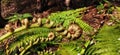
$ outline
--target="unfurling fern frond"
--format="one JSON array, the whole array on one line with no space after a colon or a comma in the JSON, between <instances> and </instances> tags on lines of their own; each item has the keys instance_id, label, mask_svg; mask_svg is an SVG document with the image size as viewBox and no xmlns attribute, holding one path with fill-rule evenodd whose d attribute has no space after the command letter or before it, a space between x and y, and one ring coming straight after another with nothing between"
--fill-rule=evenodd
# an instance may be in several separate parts
<instances>
[{"instance_id":1,"label":"unfurling fern frond","mask_svg":"<svg viewBox=\"0 0 120 55\"><path fill-rule=\"evenodd\" d=\"M75 9L77 10L63 11L63 12L53 13L48 17L51 21L54 21L56 26L58 24L64 23L64 21L69 20L70 22L73 22L74 21L74 18L80 17L80 14L82 14L82 12L84 12L86 10L86 8ZM81 12L81 13L80 13ZM66 26L65 26L66 27Z\"/></svg>"},{"instance_id":2,"label":"unfurling fern frond","mask_svg":"<svg viewBox=\"0 0 120 55\"><path fill-rule=\"evenodd\" d=\"M39 28L32 28L28 29L15 33L14 34L9 36L9 38L12 38L12 35L14 39L15 37L15 40L13 40L14 42L8 45L10 46L6 49L10 52L6 54L9 54L13 52L18 48L18 49L22 47L24 48L31 43L28 42L32 42L32 44L37 44L35 43L36 41L40 43L41 41L41 43L45 41L49 41L45 39L49 38L48 37L48 33L52 32L52 30L45 28L41 28L37 27ZM44 33L43 34L43 32L44 32ZM31 44L31 46L32 46L32 45Z\"/></svg>"},{"instance_id":3,"label":"unfurling fern frond","mask_svg":"<svg viewBox=\"0 0 120 55\"><path fill-rule=\"evenodd\" d=\"M19 33L13 34L17 36L16 37L16 39L15 39L13 44L10 44L9 48L10 46L10 51L14 51L16 48L16 47L20 48L22 46L26 46L27 44L25 43L30 43L28 42L33 41L39 38L47 38L48 34L50 31L49 29L45 28L31 28L31 29L20 31ZM44 32L44 33L43 34L43 32ZM20 33L21 33L21 34L20 35ZM16 35L16 34L17 34L18 35Z\"/></svg>"},{"instance_id":4,"label":"unfurling fern frond","mask_svg":"<svg viewBox=\"0 0 120 55\"><path fill-rule=\"evenodd\" d=\"M59 24L64 26L62 27L68 28L69 25L73 23L75 23L79 25L85 32L91 32L89 31L93 30L93 28L87 24L87 23L82 20L81 20L83 12L88 8L82 8L74 10L60 12L56 13L52 13L48 18L52 21L56 23L54 25L58 26L57 25Z\"/></svg>"},{"instance_id":5,"label":"unfurling fern frond","mask_svg":"<svg viewBox=\"0 0 120 55\"><path fill-rule=\"evenodd\" d=\"M89 48L87 50L85 54L86 55L95 55L97 54L100 55L98 54L103 55L120 55L120 51L119 53L120 49L120 46L119 48L120 44L120 25L108 26L104 25L106 26L103 26L103 27L98 34L98 35L95 36L95 38L97 42Z\"/></svg>"},{"instance_id":6,"label":"unfurling fern frond","mask_svg":"<svg viewBox=\"0 0 120 55\"><path fill-rule=\"evenodd\" d=\"M75 39L79 39L79 37L83 34L83 30L86 34L88 34L94 29L85 22L81 20L82 16L82 15L87 8L86 7L84 8L77 9L75 10L65 11L61 12L53 13L49 16L47 17L49 18L38 18L37 21L32 23L32 22L30 19L31 23L30 24L28 20L29 19L23 20L23 24L21 20L22 26L17 28L12 31L7 29L6 28L6 32L8 30L8 32L0 37L0 42L3 42L12 38L14 38L10 41L12 42L4 43L2 44L6 44L5 49L3 52L5 53L3 54L9 55L9 54L13 55L17 54L21 55L25 54L29 54L33 52L39 54L44 54L48 55L48 51L47 44L52 45L58 45L62 47L59 47L55 50L50 52L54 52L56 54L61 54L58 52L62 52L68 54L76 54L76 55L80 53L81 51L81 47L82 49L81 45L82 41L80 39L79 41ZM23 19L23 17L28 17L31 15L25 14L21 15L10 17L13 19L9 19L15 21ZM34 48L32 47L35 47L36 46L39 48L35 50L35 52L32 50L30 50ZM47 50L45 49L43 49L41 50L42 43L44 46L45 44L44 48L47 48ZM12 29L10 26L9 24L9 29ZM62 41L64 42L64 41L68 43L62 43ZM62 48L60 51L59 48ZM66 52L63 51L68 51ZM75 52L73 53L71 52ZM75 40L77 41L74 41ZM74 42L71 42L72 41Z\"/></svg>"},{"instance_id":7,"label":"unfurling fern frond","mask_svg":"<svg viewBox=\"0 0 120 55\"><path fill-rule=\"evenodd\" d=\"M76 18L75 22L86 32L88 33L92 31L94 29L92 27L85 22L77 18Z\"/></svg>"}]
</instances>

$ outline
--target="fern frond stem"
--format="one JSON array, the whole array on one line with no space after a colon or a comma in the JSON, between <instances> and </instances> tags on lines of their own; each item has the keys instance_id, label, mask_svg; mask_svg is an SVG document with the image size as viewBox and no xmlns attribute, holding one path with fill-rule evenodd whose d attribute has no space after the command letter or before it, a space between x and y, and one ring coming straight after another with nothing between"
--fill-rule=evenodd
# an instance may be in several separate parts
<instances>
[{"instance_id":1,"label":"fern frond stem","mask_svg":"<svg viewBox=\"0 0 120 55\"><path fill-rule=\"evenodd\" d=\"M32 28L33 27L39 27L38 23L35 23L29 26Z\"/></svg>"},{"instance_id":2,"label":"fern frond stem","mask_svg":"<svg viewBox=\"0 0 120 55\"><path fill-rule=\"evenodd\" d=\"M30 40L30 44L19 54L22 55L32 46L32 42Z\"/></svg>"},{"instance_id":3,"label":"fern frond stem","mask_svg":"<svg viewBox=\"0 0 120 55\"><path fill-rule=\"evenodd\" d=\"M49 28L51 28L54 24L55 23L51 21L50 24L45 24L42 26Z\"/></svg>"},{"instance_id":4,"label":"fern frond stem","mask_svg":"<svg viewBox=\"0 0 120 55\"><path fill-rule=\"evenodd\" d=\"M12 32L8 32L8 33L0 37L0 41L6 38L11 35L12 35Z\"/></svg>"},{"instance_id":5,"label":"fern frond stem","mask_svg":"<svg viewBox=\"0 0 120 55\"><path fill-rule=\"evenodd\" d=\"M84 46L87 48L91 41L90 40L86 42ZM83 47L80 53L82 55L83 55L86 49L84 48Z\"/></svg>"},{"instance_id":6,"label":"fern frond stem","mask_svg":"<svg viewBox=\"0 0 120 55\"><path fill-rule=\"evenodd\" d=\"M62 26L54 29L56 30L54 31L61 31L65 28Z\"/></svg>"},{"instance_id":7,"label":"fern frond stem","mask_svg":"<svg viewBox=\"0 0 120 55\"><path fill-rule=\"evenodd\" d=\"M18 32L25 29L26 27L27 26L22 26L22 27L15 29L14 33Z\"/></svg>"},{"instance_id":8,"label":"fern frond stem","mask_svg":"<svg viewBox=\"0 0 120 55\"><path fill-rule=\"evenodd\" d=\"M27 27L23 26L22 27L15 29L15 31L13 33L11 32L6 33L5 35L1 36L0 41L1 41L6 38L13 34L14 33L18 32L25 29Z\"/></svg>"},{"instance_id":9,"label":"fern frond stem","mask_svg":"<svg viewBox=\"0 0 120 55\"><path fill-rule=\"evenodd\" d=\"M6 38L7 38L11 35L18 32L23 30L26 29L26 26L21 26L23 27L20 27L16 29L15 30L12 34L12 32L9 32L4 35L0 37L0 41L1 41ZM34 24L33 24L28 28L38 27L40 26L36 23Z\"/></svg>"}]
</instances>

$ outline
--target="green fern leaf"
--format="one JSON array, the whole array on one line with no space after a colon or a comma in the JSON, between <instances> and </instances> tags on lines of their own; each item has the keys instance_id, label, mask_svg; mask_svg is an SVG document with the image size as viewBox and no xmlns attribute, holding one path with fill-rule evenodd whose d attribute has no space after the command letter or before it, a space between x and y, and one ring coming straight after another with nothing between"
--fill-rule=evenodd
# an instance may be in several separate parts
<instances>
[{"instance_id":1,"label":"green fern leaf","mask_svg":"<svg viewBox=\"0 0 120 55\"><path fill-rule=\"evenodd\" d=\"M120 52L119 54L120 48L117 46L120 46L120 41L119 43L120 39L119 41L120 35L120 30L119 32L120 28L119 23L118 25L110 26L104 25L103 27L100 31L95 37L96 41L97 41L96 44L93 45L89 48L88 49L85 54L86 55L94 55L98 54L103 55L110 55L108 54L112 55L110 54L115 55L113 54L118 55L120 54Z\"/></svg>"}]
</instances>

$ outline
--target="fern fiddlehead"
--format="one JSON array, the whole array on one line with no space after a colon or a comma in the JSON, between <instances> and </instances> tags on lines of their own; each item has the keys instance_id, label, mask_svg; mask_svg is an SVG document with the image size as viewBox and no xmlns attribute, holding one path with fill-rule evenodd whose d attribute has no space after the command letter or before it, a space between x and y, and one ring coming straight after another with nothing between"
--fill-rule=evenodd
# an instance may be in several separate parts
<instances>
[{"instance_id":1,"label":"fern fiddlehead","mask_svg":"<svg viewBox=\"0 0 120 55\"><path fill-rule=\"evenodd\" d=\"M5 41L3 40L9 39L13 37L14 37L14 38L11 43L8 44L8 46L4 52L6 53L4 54L18 54L22 55L26 53L27 54L29 54L30 49L34 46L43 43L47 44L48 43L55 43L59 45L62 41L65 41L66 43L66 39L70 41L74 40L75 39L80 37L83 33L83 32L88 34L94 29L85 22L81 20L82 13L87 9L85 8L79 8L81 9L72 10L63 12L53 13L47 18L38 18L36 22L32 23L32 21L27 19L24 19L22 22L23 25L22 26L17 28L12 31L12 33L9 33L9 32L2 36L1 35L0 41L3 42ZM44 53L40 52L39 54L44 54L48 52L46 50ZM81 51L80 49L78 52L75 53L77 53ZM79 43L82 42L81 40ZM79 46L78 44L77 46ZM45 47L47 47L46 45Z\"/></svg>"}]
</instances>

